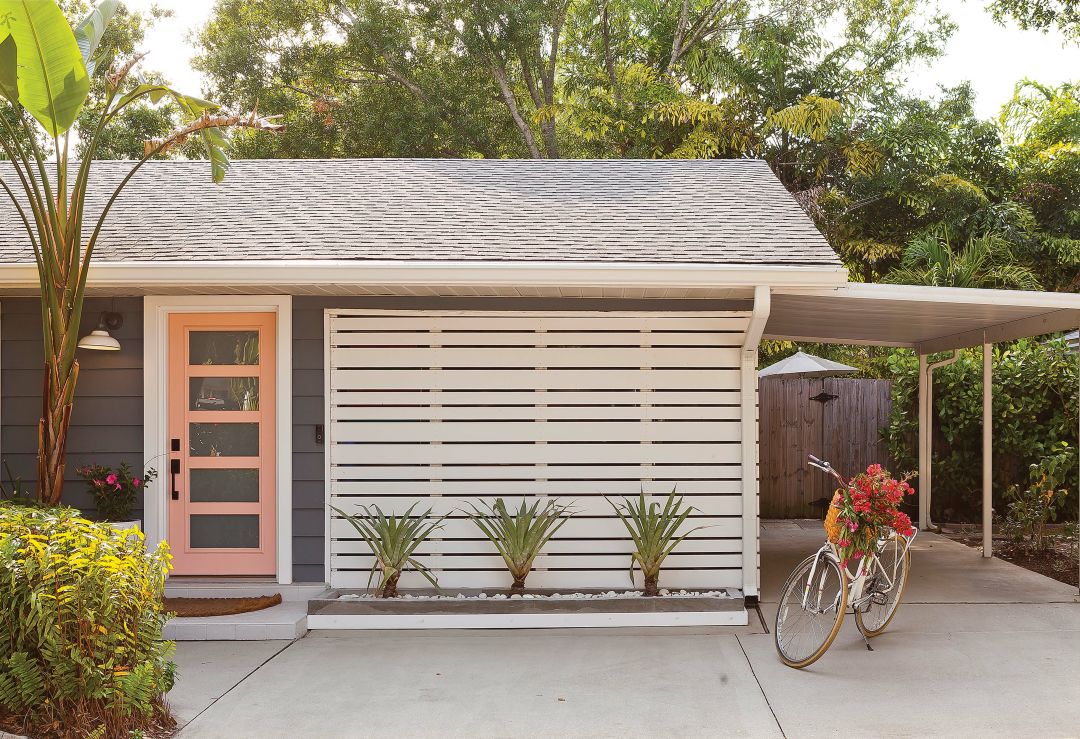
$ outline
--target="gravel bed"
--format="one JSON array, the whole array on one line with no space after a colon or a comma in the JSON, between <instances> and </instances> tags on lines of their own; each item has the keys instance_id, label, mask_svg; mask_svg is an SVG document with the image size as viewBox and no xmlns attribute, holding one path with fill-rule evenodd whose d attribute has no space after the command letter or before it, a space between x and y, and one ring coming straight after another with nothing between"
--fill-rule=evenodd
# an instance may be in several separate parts
<instances>
[{"instance_id":1,"label":"gravel bed","mask_svg":"<svg viewBox=\"0 0 1080 739\"><path fill-rule=\"evenodd\" d=\"M602 599L632 599L645 597L642 591L611 591L591 593L568 593L508 595L504 593L467 595L460 593L455 595L425 594L403 594L391 599L379 598L371 594L344 593L338 596L336 600L495 600L579 600ZM672 590L660 589L660 596L671 598L734 598L738 596L726 589L704 591Z\"/></svg>"}]
</instances>

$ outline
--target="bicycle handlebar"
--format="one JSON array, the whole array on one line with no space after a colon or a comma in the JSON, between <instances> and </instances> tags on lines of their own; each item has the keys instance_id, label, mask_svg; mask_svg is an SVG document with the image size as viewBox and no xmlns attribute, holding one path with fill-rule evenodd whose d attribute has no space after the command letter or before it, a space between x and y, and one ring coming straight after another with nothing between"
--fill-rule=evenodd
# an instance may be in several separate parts
<instances>
[{"instance_id":1,"label":"bicycle handlebar","mask_svg":"<svg viewBox=\"0 0 1080 739\"><path fill-rule=\"evenodd\" d=\"M828 474L837 480L842 485L846 485L846 483L842 476L832 467L830 463L811 454L807 454L809 460L808 464Z\"/></svg>"}]
</instances>

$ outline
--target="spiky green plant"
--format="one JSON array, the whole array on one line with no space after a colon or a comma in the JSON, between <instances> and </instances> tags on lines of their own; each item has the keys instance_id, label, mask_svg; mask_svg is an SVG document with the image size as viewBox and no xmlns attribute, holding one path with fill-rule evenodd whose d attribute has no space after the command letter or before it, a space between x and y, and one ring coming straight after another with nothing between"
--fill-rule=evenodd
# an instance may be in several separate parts
<instances>
[{"instance_id":1,"label":"spiky green plant","mask_svg":"<svg viewBox=\"0 0 1080 739\"><path fill-rule=\"evenodd\" d=\"M659 596L658 581L662 564L671 551L690 534L704 527L698 526L681 534L677 533L690 514L697 509L684 503L684 499L673 490L666 498L663 508L656 502L648 502L643 490L636 499L624 498L619 504L607 499L630 534L636 549L631 555L629 578L633 584L633 569L636 562L644 576L644 596Z\"/></svg>"},{"instance_id":2,"label":"spiky green plant","mask_svg":"<svg viewBox=\"0 0 1080 739\"><path fill-rule=\"evenodd\" d=\"M513 579L511 593L519 594L524 592L525 581L532 568L535 559L543 547L566 522L572 514L570 506L559 504L556 500L548 499L541 508L541 500L535 500L531 506L527 505L524 498L516 512L509 511L504 500L500 497L492 504L477 505L471 502L472 511L463 511L494 545L503 559Z\"/></svg>"},{"instance_id":3,"label":"spiky green plant","mask_svg":"<svg viewBox=\"0 0 1080 739\"><path fill-rule=\"evenodd\" d=\"M414 555L417 548L435 531L441 528L445 516L432 519L430 508L421 514L413 515L416 502L400 516L384 513L376 504L370 507L362 505L358 506L363 515L350 515L332 505L333 510L342 516L356 530L369 546L375 558L368 581L369 589L377 571L381 573L375 596L386 598L397 597L397 584L402 573L407 568L420 573L433 587L438 588L437 578Z\"/></svg>"}]
</instances>

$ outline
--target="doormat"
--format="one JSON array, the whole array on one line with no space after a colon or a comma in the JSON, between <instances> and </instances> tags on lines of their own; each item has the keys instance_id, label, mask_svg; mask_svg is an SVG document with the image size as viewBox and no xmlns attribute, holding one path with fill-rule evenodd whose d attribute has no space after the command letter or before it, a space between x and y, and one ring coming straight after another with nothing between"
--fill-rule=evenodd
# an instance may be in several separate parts
<instances>
[{"instance_id":1,"label":"doormat","mask_svg":"<svg viewBox=\"0 0 1080 739\"><path fill-rule=\"evenodd\" d=\"M283 601L280 593L266 596L227 598L191 598L185 597L165 598L163 610L174 613L177 617L205 617L231 615L262 610L279 604Z\"/></svg>"}]
</instances>

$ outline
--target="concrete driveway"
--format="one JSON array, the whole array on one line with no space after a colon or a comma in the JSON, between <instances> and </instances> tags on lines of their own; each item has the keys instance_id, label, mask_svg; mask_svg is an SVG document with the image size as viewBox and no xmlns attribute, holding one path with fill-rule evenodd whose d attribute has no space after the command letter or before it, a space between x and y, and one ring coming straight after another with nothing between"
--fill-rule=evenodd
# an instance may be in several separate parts
<instances>
[{"instance_id":1,"label":"concrete driveway","mask_svg":"<svg viewBox=\"0 0 1080 739\"><path fill-rule=\"evenodd\" d=\"M983 561L973 549L933 535L920 535L913 556L913 569L906 602L887 633L874 640L875 652L866 651L850 618L828 655L809 669L799 672L780 665L770 637L753 617L751 627L686 630L447 632L342 632L310 636L288 645L247 644L216 653L210 643L179 645L180 681L170 698L183 712L181 737L554 737L831 736L1080 737L1080 610L1072 588L1001 561ZM763 611L771 630L777 590L794 564L819 546L822 536L819 522L779 522L763 526Z\"/></svg>"}]
</instances>

